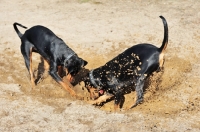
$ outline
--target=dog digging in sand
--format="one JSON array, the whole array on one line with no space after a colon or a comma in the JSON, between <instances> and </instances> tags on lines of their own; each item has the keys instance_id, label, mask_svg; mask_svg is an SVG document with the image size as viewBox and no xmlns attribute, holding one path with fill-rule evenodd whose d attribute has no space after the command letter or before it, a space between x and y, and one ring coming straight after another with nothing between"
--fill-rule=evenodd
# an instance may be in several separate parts
<instances>
[{"instance_id":1,"label":"dog digging in sand","mask_svg":"<svg viewBox=\"0 0 200 132\"><path fill-rule=\"evenodd\" d=\"M168 42L168 27L167 22L163 16L160 16L163 22L164 28L164 38L161 47L159 48L151 44L145 43L140 44L133 46L117 56L113 59L102 66L98 68L91 70L84 78L85 87L87 88L90 93L90 98L94 100L88 101L92 104L99 105L109 99L114 97L114 110L117 110L120 106L122 102L123 95L128 92L131 88L129 87L134 87L136 92L135 102L133 104L130 108L135 107L143 101L143 88L145 79L155 71L159 70L163 67L164 61L164 55Z\"/></svg>"},{"instance_id":2,"label":"dog digging in sand","mask_svg":"<svg viewBox=\"0 0 200 132\"><path fill-rule=\"evenodd\" d=\"M78 57L76 53L70 48L66 45L64 41L55 35L52 31L47 28L43 26L35 26L25 31L24 35L18 30L17 26L19 26L23 28L27 28L26 27L18 23L14 23L13 25L16 32L21 40L21 52L24 58L25 62L25 64L29 72L32 86L33 89L35 85L34 74L33 76L32 65L32 52L35 52L40 54L44 60L44 69L49 71L49 73L52 77L55 80L67 90L72 96L76 96L76 94L74 90L70 88L68 84L64 82L60 76L60 72L62 69L66 72L68 80L71 82L72 78L87 64L87 61L83 60L84 59Z\"/></svg>"}]
</instances>

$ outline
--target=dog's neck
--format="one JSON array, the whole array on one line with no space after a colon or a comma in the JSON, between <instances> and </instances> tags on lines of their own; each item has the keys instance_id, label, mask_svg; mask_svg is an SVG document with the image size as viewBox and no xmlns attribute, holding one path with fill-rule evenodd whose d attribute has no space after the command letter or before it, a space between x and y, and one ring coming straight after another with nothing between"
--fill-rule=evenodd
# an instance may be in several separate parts
<instances>
[{"instance_id":1,"label":"dog's neck","mask_svg":"<svg viewBox=\"0 0 200 132\"><path fill-rule=\"evenodd\" d=\"M65 65L68 63L66 63L70 58L76 54L77 53L73 52L67 56L64 60L64 67L68 67Z\"/></svg>"},{"instance_id":2,"label":"dog's neck","mask_svg":"<svg viewBox=\"0 0 200 132\"><path fill-rule=\"evenodd\" d=\"M101 81L101 78L97 77L95 78L93 74L94 70L91 70L89 73L89 78L90 82L93 86L99 90L102 89L103 85Z\"/></svg>"},{"instance_id":3,"label":"dog's neck","mask_svg":"<svg viewBox=\"0 0 200 132\"><path fill-rule=\"evenodd\" d=\"M103 65L102 67L100 67L96 69L91 70L88 74L86 81L85 79L85 84L88 85L93 86L93 87L98 89L99 90L104 89L108 87L108 82L110 81L108 77L108 75L109 71L106 71Z\"/></svg>"}]
</instances>

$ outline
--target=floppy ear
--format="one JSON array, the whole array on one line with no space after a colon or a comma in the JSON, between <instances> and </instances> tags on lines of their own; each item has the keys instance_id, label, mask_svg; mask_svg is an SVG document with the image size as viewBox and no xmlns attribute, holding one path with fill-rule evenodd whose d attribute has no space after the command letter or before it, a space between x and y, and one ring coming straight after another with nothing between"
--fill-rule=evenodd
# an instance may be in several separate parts
<instances>
[{"instance_id":1,"label":"floppy ear","mask_svg":"<svg viewBox=\"0 0 200 132\"><path fill-rule=\"evenodd\" d=\"M82 67L86 66L88 63L87 61L83 60L82 63Z\"/></svg>"}]
</instances>

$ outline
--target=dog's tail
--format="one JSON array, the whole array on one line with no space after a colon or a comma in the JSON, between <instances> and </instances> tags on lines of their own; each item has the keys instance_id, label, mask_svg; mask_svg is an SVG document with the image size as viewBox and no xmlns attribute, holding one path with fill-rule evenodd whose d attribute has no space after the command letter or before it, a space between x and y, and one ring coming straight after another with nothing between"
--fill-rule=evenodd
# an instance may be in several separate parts
<instances>
[{"instance_id":1,"label":"dog's tail","mask_svg":"<svg viewBox=\"0 0 200 132\"><path fill-rule=\"evenodd\" d=\"M13 25L16 32L20 38L24 35L18 30L17 25L26 29L27 27L24 26L20 24L15 22Z\"/></svg>"},{"instance_id":2,"label":"dog's tail","mask_svg":"<svg viewBox=\"0 0 200 132\"><path fill-rule=\"evenodd\" d=\"M161 47L159 49L160 52L162 52L166 49L168 42L168 27L166 19L162 16L159 17L162 19L164 27L164 37Z\"/></svg>"}]
</instances>

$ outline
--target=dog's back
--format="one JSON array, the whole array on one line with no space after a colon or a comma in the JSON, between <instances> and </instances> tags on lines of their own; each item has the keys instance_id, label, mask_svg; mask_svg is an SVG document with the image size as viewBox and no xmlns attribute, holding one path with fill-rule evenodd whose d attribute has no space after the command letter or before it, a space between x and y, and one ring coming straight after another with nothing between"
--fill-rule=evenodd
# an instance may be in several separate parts
<instances>
[{"instance_id":1,"label":"dog's back","mask_svg":"<svg viewBox=\"0 0 200 132\"><path fill-rule=\"evenodd\" d=\"M51 45L49 44L56 39L58 41L59 39L62 43L63 42L62 39L58 38L52 31L47 28L43 26L37 25L39 26L35 26L27 30L26 31L23 36L22 38L23 40L23 38L28 39L29 43L30 42L36 46L36 48L40 48L38 47L41 46L45 44L45 45L47 44Z\"/></svg>"},{"instance_id":2,"label":"dog's back","mask_svg":"<svg viewBox=\"0 0 200 132\"><path fill-rule=\"evenodd\" d=\"M107 75L108 79L110 77L108 76L113 76L120 80L121 81L129 80L130 78L134 78L138 76L143 72L145 74L151 73L153 71L157 70L157 68L159 65L159 51L157 47L153 45L149 44L141 44L133 46L132 47L126 50L122 53L117 56L105 64L105 65L99 68L102 69L98 71L104 72L106 72L101 74ZM151 65L148 61L152 61L152 57L154 62L153 61ZM148 68L148 69L146 68L147 66ZM149 52L144 52L147 51Z\"/></svg>"}]
</instances>

